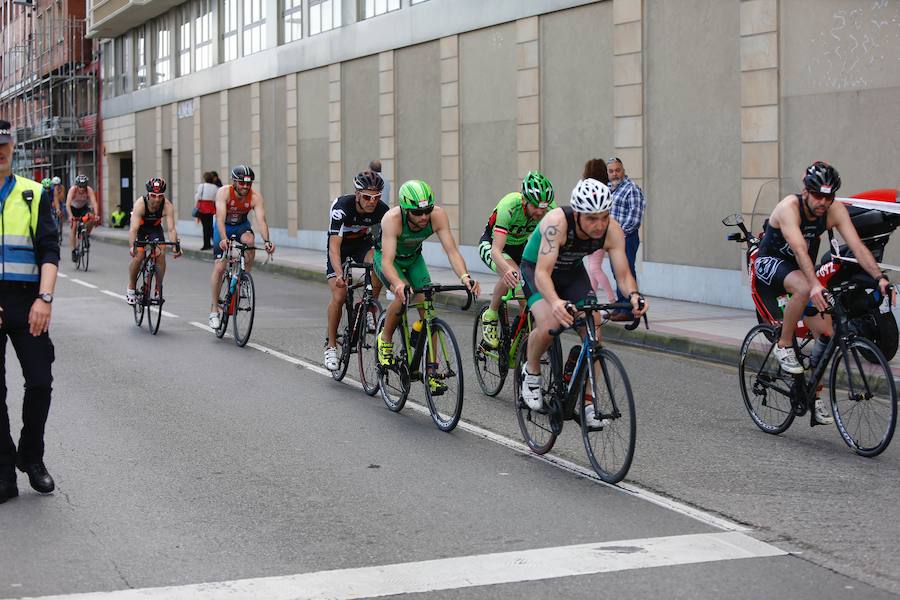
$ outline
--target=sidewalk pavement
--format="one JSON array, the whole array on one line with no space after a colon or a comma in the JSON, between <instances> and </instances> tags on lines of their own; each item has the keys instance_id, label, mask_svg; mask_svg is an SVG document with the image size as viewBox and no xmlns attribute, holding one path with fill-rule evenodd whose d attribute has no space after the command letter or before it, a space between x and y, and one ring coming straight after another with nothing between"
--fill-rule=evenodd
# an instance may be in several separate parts
<instances>
[{"instance_id":1,"label":"sidewalk pavement","mask_svg":"<svg viewBox=\"0 0 900 600\"><path fill-rule=\"evenodd\" d=\"M741 344L746 334L757 322L754 311L654 297L649 297L650 307L648 314L650 329L646 329L643 323L634 331L625 330L623 324L610 322L603 328L604 338L622 344L652 349L737 366ZM325 252L284 246L278 246L271 262L264 265L258 260L253 268L324 283ZM195 236L180 236L186 257L211 260L212 251L201 251L202 239ZM128 231L103 227L94 230L92 236L95 240L127 245ZM459 279L449 268L428 267L434 283L457 284ZM479 273L478 278L482 288L481 301L487 300L497 280L496 275ZM462 306L466 296L461 292L439 294L438 300L446 304ZM900 376L900 351L891 363L895 375ZM895 317L900 317L900 307L895 307Z\"/></svg>"}]
</instances>

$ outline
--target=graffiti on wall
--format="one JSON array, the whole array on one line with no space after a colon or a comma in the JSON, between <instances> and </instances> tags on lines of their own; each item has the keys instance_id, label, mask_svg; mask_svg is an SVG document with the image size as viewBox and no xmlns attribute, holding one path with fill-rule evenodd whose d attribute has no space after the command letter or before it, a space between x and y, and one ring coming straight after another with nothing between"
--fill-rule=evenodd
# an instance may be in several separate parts
<instances>
[{"instance_id":1,"label":"graffiti on wall","mask_svg":"<svg viewBox=\"0 0 900 600\"><path fill-rule=\"evenodd\" d=\"M856 3L853 8L833 10L827 25L809 40L813 50L807 69L812 87L824 90L847 90L865 88L875 85L889 73L896 73L900 66L900 0L870 0Z\"/></svg>"}]
</instances>

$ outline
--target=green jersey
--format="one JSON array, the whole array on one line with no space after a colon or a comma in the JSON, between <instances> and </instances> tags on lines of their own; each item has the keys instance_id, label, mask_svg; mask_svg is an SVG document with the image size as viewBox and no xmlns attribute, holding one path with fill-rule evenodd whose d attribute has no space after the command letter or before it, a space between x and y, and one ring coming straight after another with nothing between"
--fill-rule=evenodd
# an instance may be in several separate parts
<instances>
[{"instance_id":1,"label":"green jersey","mask_svg":"<svg viewBox=\"0 0 900 600\"><path fill-rule=\"evenodd\" d=\"M503 197L497 205L490 217L480 242L492 243L494 230L507 235L506 246L521 246L525 244L539 222L528 218L525 211L525 203L520 192L512 192ZM556 207L555 201L551 201L548 211Z\"/></svg>"},{"instance_id":2,"label":"green jersey","mask_svg":"<svg viewBox=\"0 0 900 600\"><path fill-rule=\"evenodd\" d=\"M414 231L409 228L405 214L401 211L402 227L402 232L397 238L397 244L395 260L395 264L402 266L412 263L421 254L424 241L432 235L434 231L430 219L425 228L419 231ZM376 251L380 253L382 249L381 240L382 233L381 228L379 228L375 246Z\"/></svg>"}]
</instances>

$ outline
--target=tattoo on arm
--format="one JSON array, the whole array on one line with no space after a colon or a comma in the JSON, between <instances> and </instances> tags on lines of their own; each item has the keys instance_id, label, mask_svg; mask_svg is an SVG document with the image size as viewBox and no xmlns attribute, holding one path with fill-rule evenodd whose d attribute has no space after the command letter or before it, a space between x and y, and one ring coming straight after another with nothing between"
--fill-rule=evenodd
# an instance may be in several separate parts
<instances>
[{"instance_id":1,"label":"tattoo on arm","mask_svg":"<svg viewBox=\"0 0 900 600\"><path fill-rule=\"evenodd\" d=\"M558 233L558 225L554 224L548 224L544 230L543 235L544 241L541 247L540 255L547 255L553 252L556 246L556 241Z\"/></svg>"}]
</instances>

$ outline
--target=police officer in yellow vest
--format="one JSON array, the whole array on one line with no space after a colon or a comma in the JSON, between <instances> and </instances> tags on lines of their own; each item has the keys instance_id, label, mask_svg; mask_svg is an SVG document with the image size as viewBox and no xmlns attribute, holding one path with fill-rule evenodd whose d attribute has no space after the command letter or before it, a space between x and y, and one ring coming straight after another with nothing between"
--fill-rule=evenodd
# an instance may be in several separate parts
<instances>
[{"instance_id":1,"label":"police officer in yellow vest","mask_svg":"<svg viewBox=\"0 0 900 600\"><path fill-rule=\"evenodd\" d=\"M51 365L54 359L54 349L48 334L59 256L57 229L51 210L52 198L38 182L11 174L13 146L10 123L0 119L0 503L18 495L15 467L27 475L32 488L41 493L51 493L54 489L54 482L43 463L44 445L44 430L51 399ZM17 450L10 433L9 415L6 402L7 390L5 379L7 337L11 342L20 362L25 381L22 417L23 424Z\"/></svg>"}]
</instances>

